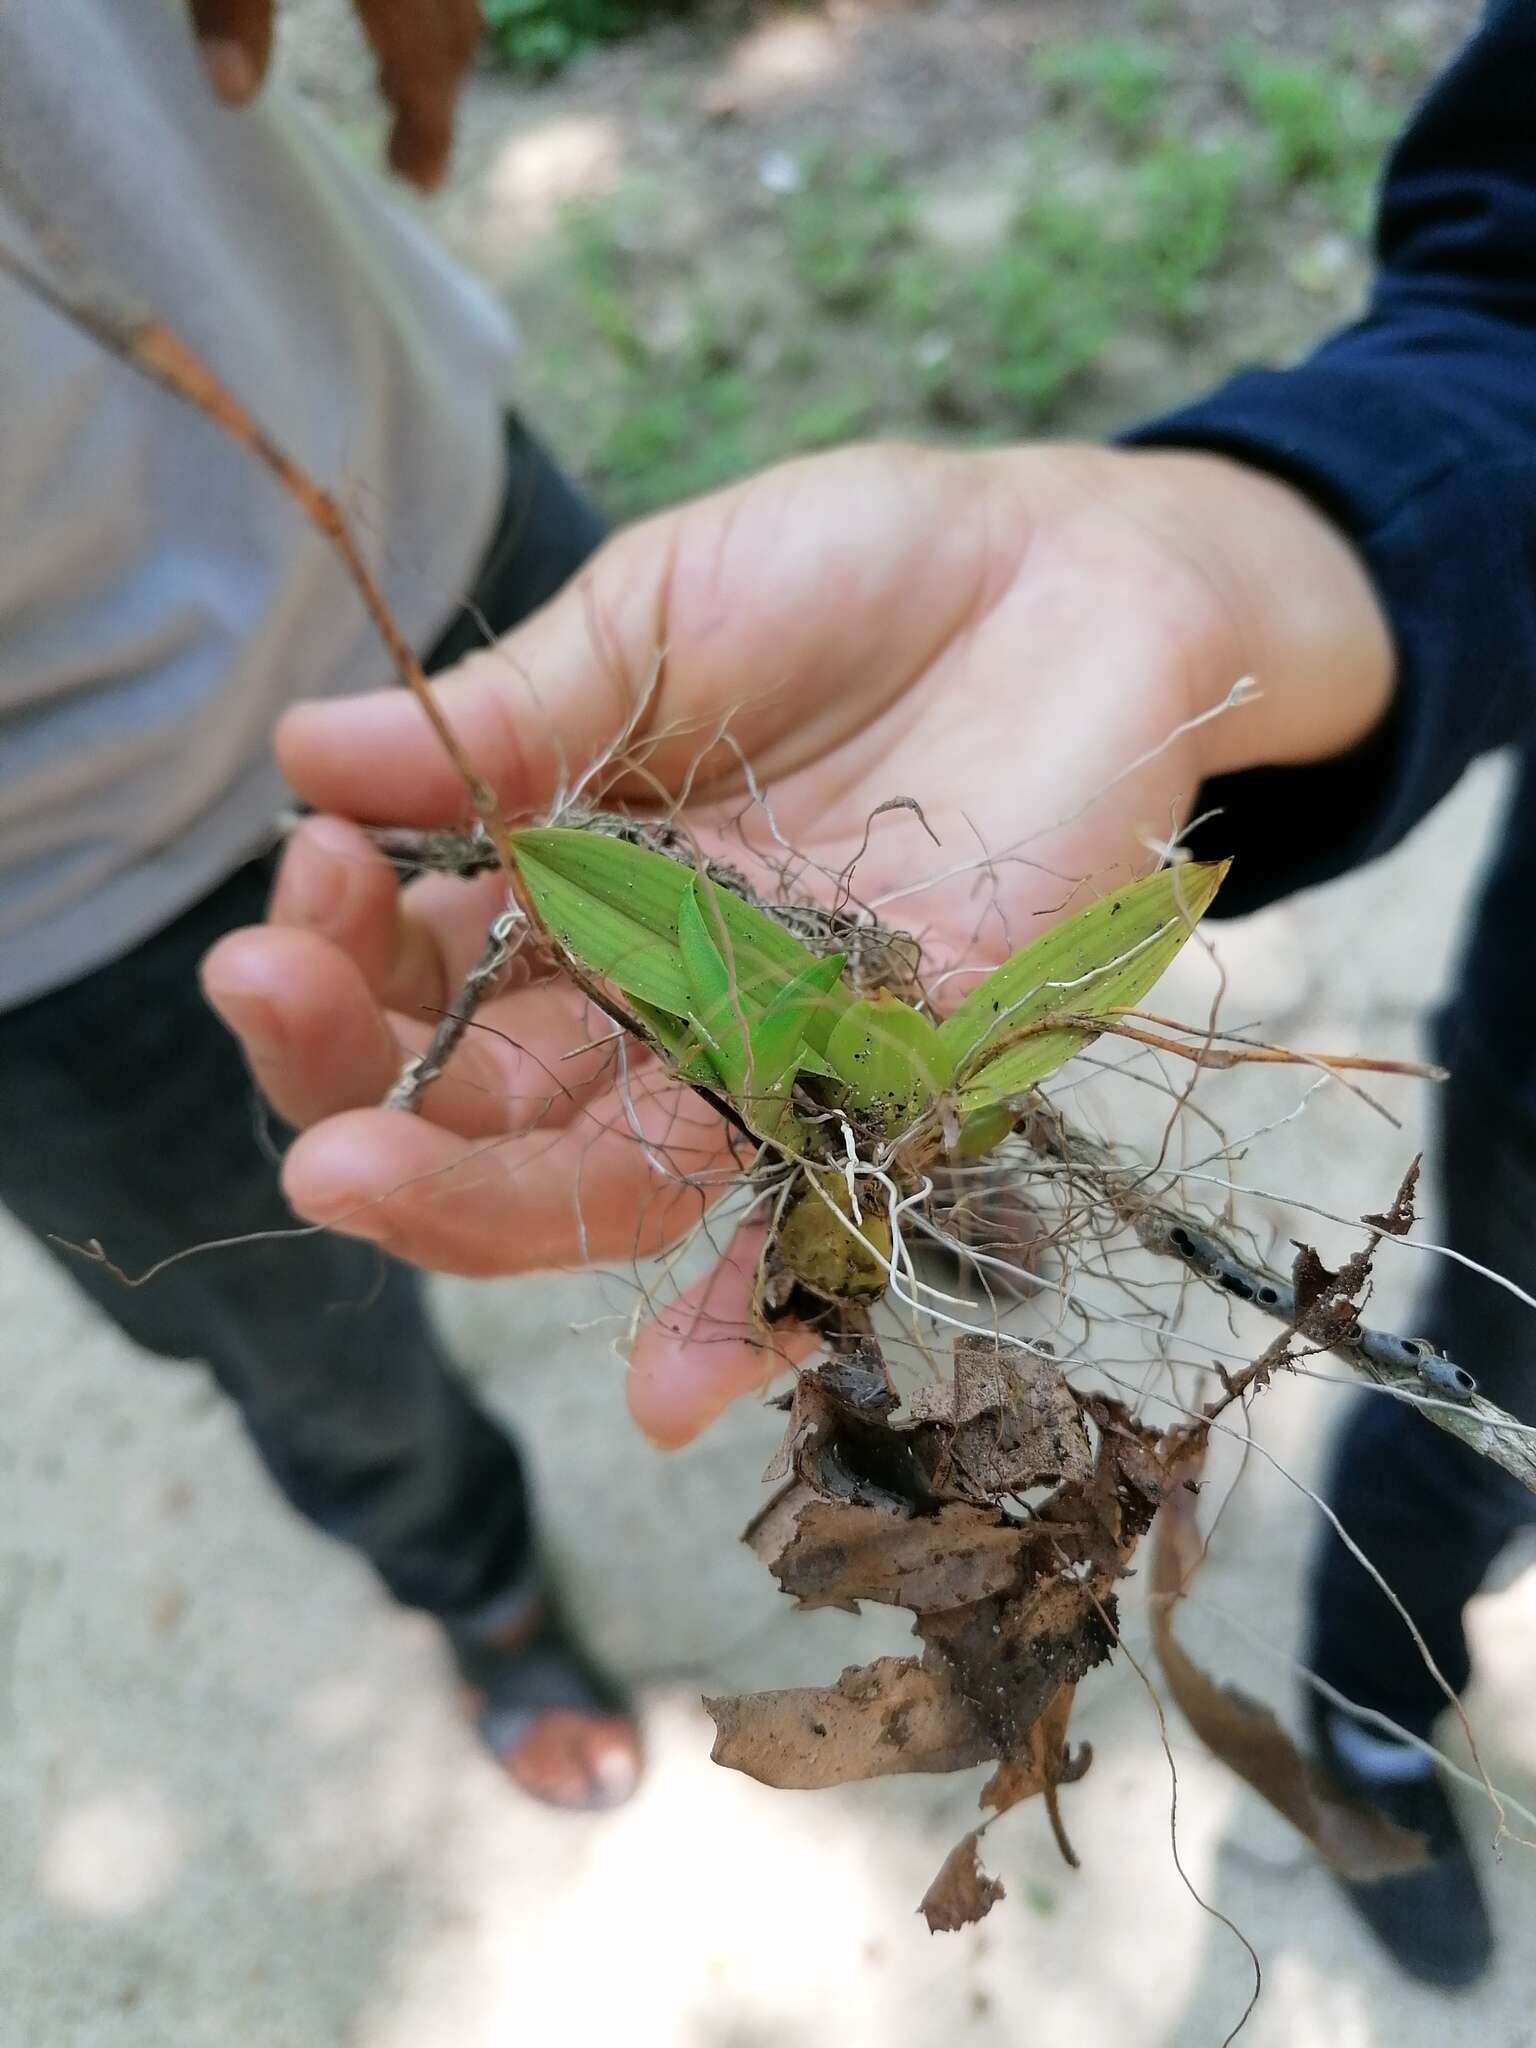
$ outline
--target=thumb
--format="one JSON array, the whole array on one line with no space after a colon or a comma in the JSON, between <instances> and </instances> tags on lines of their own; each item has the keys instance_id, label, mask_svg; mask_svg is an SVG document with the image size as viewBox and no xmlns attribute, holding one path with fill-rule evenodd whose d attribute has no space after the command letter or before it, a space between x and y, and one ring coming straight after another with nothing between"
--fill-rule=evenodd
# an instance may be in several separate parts
<instances>
[{"instance_id":1,"label":"thumb","mask_svg":"<svg viewBox=\"0 0 1536 2048\"><path fill-rule=\"evenodd\" d=\"M432 693L477 775L491 787L502 816L541 809L592 764L644 706L657 661L658 625L673 515L665 515L612 540L559 594L503 640L466 658L431 682ZM315 808L364 820L426 827L469 818L470 804L463 782L410 693L394 687L359 695L301 702L284 713L274 737L279 766L298 795Z\"/></svg>"},{"instance_id":2,"label":"thumb","mask_svg":"<svg viewBox=\"0 0 1536 2048\"><path fill-rule=\"evenodd\" d=\"M641 800L738 772L737 746L754 759L767 748L778 774L821 755L893 698L966 623L984 586L993 459L870 446L799 460L619 532L553 600L497 645L471 657L432 686L467 756L506 816L540 810L620 740L644 765L624 787ZM296 791L317 808L367 820L427 826L467 817L466 791L408 694L393 690L293 707L277 730L278 759ZM728 718L734 747L717 745Z\"/></svg>"}]
</instances>

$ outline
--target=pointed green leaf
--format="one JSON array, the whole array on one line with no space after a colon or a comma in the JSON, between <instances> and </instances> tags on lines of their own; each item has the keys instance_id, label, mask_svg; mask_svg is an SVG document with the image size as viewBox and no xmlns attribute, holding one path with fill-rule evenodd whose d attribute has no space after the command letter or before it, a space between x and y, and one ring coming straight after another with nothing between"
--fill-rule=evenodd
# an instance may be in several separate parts
<instances>
[{"instance_id":1,"label":"pointed green leaf","mask_svg":"<svg viewBox=\"0 0 1536 2048\"><path fill-rule=\"evenodd\" d=\"M1026 1093L1099 1035L1090 1027L1053 1024L1055 1014L1100 1015L1135 1004L1150 990L1188 938L1193 923L1206 910L1226 870L1225 864L1191 864L1162 872L1100 901L1012 959L974 993L988 999L985 1017L964 1020L967 1031L992 1015L994 988L1002 991L995 1018L980 1033L980 1055L966 1061L970 1071L957 1099L962 1118L988 1113Z\"/></svg>"},{"instance_id":2,"label":"pointed green leaf","mask_svg":"<svg viewBox=\"0 0 1536 2048\"><path fill-rule=\"evenodd\" d=\"M814 963L789 983L773 1006L754 1019L750 1027L747 1055L740 1072L731 1076L731 1092L748 1124L759 1135L803 1150L804 1134L789 1108L794 1077L805 1059L814 1057L806 1043L806 1031L840 980L844 959L840 954Z\"/></svg>"},{"instance_id":3,"label":"pointed green leaf","mask_svg":"<svg viewBox=\"0 0 1536 2048\"><path fill-rule=\"evenodd\" d=\"M511 833L509 846L537 909L555 935L587 969L679 1017L690 1013L688 982L679 940L680 908L698 873L683 863L607 835L573 828L545 827ZM736 998L748 1015L772 1002L792 978L819 958L770 918L726 889L708 885L706 931L714 938L733 978ZM807 1035L819 1050L835 1016L853 997L839 981L812 1012Z\"/></svg>"},{"instance_id":4,"label":"pointed green leaf","mask_svg":"<svg viewBox=\"0 0 1536 2048\"><path fill-rule=\"evenodd\" d=\"M825 1072L824 1062L806 1045L805 1032L839 983L846 957L837 954L814 962L791 980L769 1010L756 1014L749 1033L748 1056L733 1065L728 1046L703 1035L697 1022L681 1019L633 998L636 1016L667 1055L680 1078L724 1091L735 1101L748 1125L758 1134L801 1149L797 1126L788 1111L790 1086L797 1071L810 1067Z\"/></svg>"},{"instance_id":5,"label":"pointed green leaf","mask_svg":"<svg viewBox=\"0 0 1536 2048\"><path fill-rule=\"evenodd\" d=\"M1016 1120L1013 1112L1005 1106L995 1105L979 1109L965 1117L950 1156L959 1160L979 1159L993 1151L1011 1134Z\"/></svg>"},{"instance_id":6,"label":"pointed green leaf","mask_svg":"<svg viewBox=\"0 0 1536 2048\"><path fill-rule=\"evenodd\" d=\"M772 1005L752 1022L750 1029L750 1076L743 1076L743 1086L756 1095L776 1091L815 1056L808 1047L808 1033L827 1009L829 999L839 986L846 956L838 954L814 962L788 983Z\"/></svg>"},{"instance_id":7,"label":"pointed green leaf","mask_svg":"<svg viewBox=\"0 0 1536 2048\"><path fill-rule=\"evenodd\" d=\"M674 903L671 929L657 929L648 917L637 914L641 906L596 893L561 865L547 865L540 850L520 846L515 853L518 868L536 910L556 940L586 970L612 982L624 992L679 1017L689 1012L689 988L676 938ZM596 842L620 848L620 842Z\"/></svg>"},{"instance_id":8,"label":"pointed green leaf","mask_svg":"<svg viewBox=\"0 0 1536 2048\"><path fill-rule=\"evenodd\" d=\"M698 877L690 876L679 900L677 927L678 941L691 998L690 1009L694 1019L707 1022L722 1006L729 1005L731 994L731 973L700 901Z\"/></svg>"},{"instance_id":9,"label":"pointed green leaf","mask_svg":"<svg viewBox=\"0 0 1536 2048\"><path fill-rule=\"evenodd\" d=\"M886 991L852 1002L834 1024L825 1047L826 1060L845 1089L849 1106L878 1120L889 1133L906 1126L954 1077L954 1062L937 1028L925 1016Z\"/></svg>"},{"instance_id":10,"label":"pointed green leaf","mask_svg":"<svg viewBox=\"0 0 1536 2048\"><path fill-rule=\"evenodd\" d=\"M979 1060L992 1048L1017 1041L1050 1016L1061 1013L1098 1014L1135 1004L1150 990L1185 943L1226 873L1226 863L1187 863L1160 871L1109 895L1061 923L1015 955L975 989L941 1027L941 1037L962 1072L979 1081ZM1093 1034L1075 1033L1074 1051Z\"/></svg>"},{"instance_id":11,"label":"pointed green leaf","mask_svg":"<svg viewBox=\"0 0 1536 2048\"><path fill-rule=\"evenodd\" d=\"M630 1002L634 1015L669 1059L674 1070L682 1079L711 1087L718 1085L719 1077L712 1057L689 1022L632 996Z\"/></svg>"},{"instance_id":12,"label":"pointed green leaf","mask_svg":"<svg viewBox=\"0 0 1536 2048\"><path fill-rule=\"evenodd\" d=\"M770 1090L800 1046L810 1006L799 999L804 975L814 975L818 992L839 977L841 962L828 978L824 962L813 961L781 986L769 987L770 976L754 983L749 994L740 990L721 943L735 951L719 910L718 895L695 876L681 898L678 921L679 946L690 990L690 1016L726 1089L738 1103ZM778 1071L771 1082L757 1073L756 1054L766 1027L766 1042ZM761 992L766 997L762 1008L756 999Z\"/></svg>"},{"instance_id":13,"label":"pointed green leaf","mask_svg":"<svg viewBox=\"0 0 1536 2048\"><path fill-rule=\"evenodd\" d=\"M960 1089L957 1103L963 1118L1004 1105L1027 1092L1090 1043L1097 1034L1090 1029L1077 1027L1051 1027L1032 1032L982 1067L973 1080Z\"/></svg>"}]
</instances>

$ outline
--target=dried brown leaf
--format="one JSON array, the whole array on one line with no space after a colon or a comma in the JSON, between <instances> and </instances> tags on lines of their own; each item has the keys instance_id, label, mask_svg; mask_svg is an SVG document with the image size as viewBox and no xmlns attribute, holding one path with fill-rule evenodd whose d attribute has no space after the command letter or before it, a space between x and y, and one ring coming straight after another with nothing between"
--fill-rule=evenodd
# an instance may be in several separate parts
<instances>
[{"instance_id":1,"label":"dried brown leaf","mask_svg":"<svg viewBox=\"0 0 1536 2048\"><path fill-rule=\"evenodd\" d=\"M1383 1213L1366 1213L1361 1220L1386 1235L1401 1237L1410 1233L1416 1220L1415 1198L1422 1167L1422 1154L1415 1156L1408 1169L1389 1209Z\"/></svg>"},{"instance_id":2,"label":"dried brown leaf","mask_svg":"<svg viewBox=\"0 0 1536 2048\"><path fill-rule=\"evenodd\" d=\"M978 1859L979 1832L971 1832L950 1853L919 1904L930 1931L952 1931L982 1919L1005 1894L1004 1886L981 1871Z\"/></svg>"},{"instance_id":3,"label":"dried brown leaf","mask_svg":"<svg viewBox=\"0 0 1536 2048\"><path fill-rule=\"evenodd\" d=\"M1093 1467L1093 1451L1079 1408L1057 1362L1005 1341L973 1335L961 1335L954 1348L954 1435L950 1447L951 1460L986 1496L1019 1491L1043 1484L1086 1481Z\"/></svg>"},{"instance_id":4,"label":"dried brown leaf","mask_svg":"<svg viewBox=\"0 0 1536 2048\"><path fill-rule=\"evenodd\" d=\"M1298 1323L1304 1320L1329 1291L1337 1276L1325 1266L1316 1250L1308 1244L1298 1242L1292 1268L1292 1282L1295 1300L1295 1312Z\"/></svg>"},{"instance_id":5,"label":"dried brown leaf","mask_svg":"<svg viewBox=\"0 0 1536 2048\"><path fill-rule=\"evenodd\" d=\"M1151 1577L1153 1631L1159 1659L1173 1697L1203 1744L1287 1820L1316 1848L1328 1865L1352 1882L1368 1882L1422 1868L1428 1859L1424 1837L1396 1827L1377 1812L1351 1804L1316 1766L1303 1756L1266 1707L1211 1679L1185 1653L1173 1635L1172 1613L1199 1569L1203 1554L1193 1492L1186 1484L1174 1485L1157 1520ZM1199 1463L1191 1463L1180 1477L1194 1479Z\"/></svg>"},{"instance_id":6,"label":"dried brown leaf","mask_svg":"<svg viewBox=\"0 0 1536 2048\"><path fill-rule=\"evenodd\" d=\"M1027 1734L1022 1753L1006 1757L981 1792L980 1804L998 1813L1058 1785L1076 1782L1085 1774L1092 1760L1092 1747L1084 1742L1073 1755L1066 1742L1068 1726L1075 1698L1075 1684L1063 1684Z\"/></svg>"},{"instance_id":7,"label":"dried brown leaf","mask_svg":"<svg viewBox=\"0 0 1536 2048\"><path fill-rule=\"evenodd\" d=\"M954 1420L954 1390L952 1382L947 1380L925 1381L912 1390L908 1397L908 1412L914 1422L952 1427Z\"/></svg>"},{"instance_id":8,"label":"dried brown leaf","mask_svg":"<svg viewBox=\"0 0 1536 2048\"><path fill-rule=\"evenodd\" d=\"M1056 1361L1005 1339L965 1333L955 1340L952 1381L918 1388L908 1403L913 1421L939 1432L933 1474L937 1489L984 1501L1042 1485L1086 1480L1093 1468L1092 1446L1077 1403Z\"/></svg>"},{"instance_id":9,"label":"dried brown leaf","mask_svg":"<svg viewBox=\"0 0 1536 2048\"><path fill-rule=\"evenodd\" d=\"M787 1789L814 1789L896 1773L956 1771L993 1758L997 1754L980 1719L958 1695L945 1674L910 1659L883 1658L870 1665L845 1668L835 1686L795 1688L749 1695L706 1698L703 1704L717 1726L711 1759L768 1785Z\"/></svg>"},{"instance_id":10,"label":"dried brown leaf","mask_svg":"<svg viewBox=\"0 0 1536 2048\"><path fill-rule=\"evenodd\" d=\"M1025 1754L1031 1730L1064 1685L1073 1685L1110 1655L1114 1604L1077 1576L1052 1574L1016 1596L985 1599L965 1608L921 1616L916 1628L930 1651L924 1663L949 1670L956 1687L989 1728L1001 1757Z\"/></svg>"},{"instance_id":11,"label":"dried brown leaf","mask_svg":"<svg viewBox=\"0 0 1536 2048\"><path fill-rule=\"evenodd\" d=\"M890 1389L878 1346L868 1341L799 1375L788 1401L789 1419L783 1441L763 1477L770 1482L792 1472L825 1499L908 1511L915 1506L936 1504L916 1432L889 1425L888 1418L898 1399Z\"/></svg>"},{"instance_id":12,"label":"dried brown leaf","mask_svg":"<svg viewBox=\"0 0 1536 2048\"><path fill-rule=\"evenodd\" d=\"M915 1613L958 1608L1017 1586L1023 1573L1031 1532L1004 1521L996 1512L954 1502L930 1516L903 1515L895 1510L824 1500L803 1482L797 1482L764 1510L747 1532L746 1541L790 1594L805 1608L831 1606L854 1610L861 1598L911 1608Z\"/></svg>"}]
</instances>

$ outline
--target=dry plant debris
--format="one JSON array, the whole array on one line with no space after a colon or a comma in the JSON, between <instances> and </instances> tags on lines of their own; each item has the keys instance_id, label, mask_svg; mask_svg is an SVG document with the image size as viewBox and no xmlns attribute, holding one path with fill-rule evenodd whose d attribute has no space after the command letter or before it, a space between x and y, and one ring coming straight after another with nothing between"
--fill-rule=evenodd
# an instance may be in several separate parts
<instances>
[{"instance_id":1,"label":"dry plant debris","mask_svg":"<svg viewBox=\"0 0 1536 2048\"><path fill-rule=\"evenodd\" d=\"M1075 1863L1060 1812L1059 1789L1083 1776L1092 1754L1067 1742L1075 1686L1118 1644L1118 1583L1161 1509L1153 1572L1155 1639L1168 1687L1199 1736L1343 1874L1362 1880L1412 1868L1424 1857L1421 1841L1353 1809L1300 1755L1269 1712L1209 1680L1178 1646L1171 1621L1202 1556L1193 1498L1208 1426L1204 1421L1156 1432L1112 1397L1073 1390L1057 1363L1004 1339L958 1338L952 1379L901 1416L870 1341L798 1378L776 1467L793 1474L747 1531L747 1542L801 1607L856 1607L864 1599L910 1609L921 1653L845 1670L833 1685L705 1700L717 1730L714 1759L772 1786L807 1789L898 1772L945 1772L994 1761L980 1804L996 1814L1035 1795L1045 1798L1062 1855ZM951 1927L984 1913L1002 1892L976 1873L974 1833L955 1848L923 1903L931 1927Z\"/></svg>"}]
</instances>

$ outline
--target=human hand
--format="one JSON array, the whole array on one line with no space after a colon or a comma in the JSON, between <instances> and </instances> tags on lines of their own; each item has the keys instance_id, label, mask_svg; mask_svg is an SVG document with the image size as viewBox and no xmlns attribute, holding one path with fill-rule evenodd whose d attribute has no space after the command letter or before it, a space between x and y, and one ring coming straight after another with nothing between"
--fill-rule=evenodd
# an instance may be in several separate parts
<instances>
[{"instance_id":1,"label":"human hand","mask_svg":"<svg viewBox=\"0 0 1536 2048\"><path fill-rule=\"evenodd\" d=\"M354 0L355 9L377 59L380 91L394 113L387 160L398 174L427 191L441 183L451 150L455 105L479 42L481 22L478 0ZM188 0L193 25L213 90L227 104L241 107L257 95L264 81L271 56L276 0Z\"/></svg>"},{"instance_id":2,"label":"human hand","mask_svg":"<svg viewBox=\"0 0 1536 2048\"><path fill-rule=\"evenodd\" d=\"M1063 910L1149 866L1209 773L1252 763L1322 758L1363 738L1385 707L1392 671L1386 632L1356 558L1320 516L1286 487L1215 457L1057 447L972 456L869 447L795 463L620 533L543 612L435 687L466 752L510 816L544 809L639 718L604 788L630 803L669 802L706 850L772 861L775 834L824 874L855 868L857 897L921 935L930 971L954 997ZM405 889L350 819L430 826L466 817L465 791L406 694L299 705L279 730L279 757L297 792L323 812L290 845L267 926L228 937L207 960L205 984L277 1110L304 1132L287 1155L284 1184L296 1209L440 1271L501 1273L638 1257L676 1241L734 1169L719 1118L632 1051L617 1073L613 1041L569 1057L606 1026L560 978L528 979L481 1010L481 1024L415 1118L375 1107L479 953L504 885L428 877ZM757 1243L750 1237L636 1345L630 1406L659 1441L681 1442L780 1362L743 1333ZM1201 723L1246 672L1260 678L1258 699ZM870 816L893 795L916 799L938 848L909 812ZM745 805L745 760L767 803Z\"/></svg>"}]
</instances>

